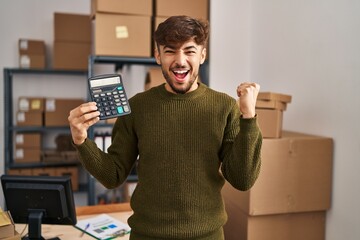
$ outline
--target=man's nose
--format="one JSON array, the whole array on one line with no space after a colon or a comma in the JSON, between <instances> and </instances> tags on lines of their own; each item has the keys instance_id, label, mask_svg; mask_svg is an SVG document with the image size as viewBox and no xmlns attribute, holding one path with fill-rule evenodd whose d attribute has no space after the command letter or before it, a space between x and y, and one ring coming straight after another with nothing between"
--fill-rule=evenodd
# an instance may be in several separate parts
<instances>
[{"instance_id":1,"label":"man's nose","mask_svg":"<svg viewBox=\"0 0 360 240\"><path fill-rule=\"evenodd\" d=\"M177 65L184 66L186 63L186 55L184 53L180 52L178 52L175 57L175 62Z\"/></svg>"}]
</instances>

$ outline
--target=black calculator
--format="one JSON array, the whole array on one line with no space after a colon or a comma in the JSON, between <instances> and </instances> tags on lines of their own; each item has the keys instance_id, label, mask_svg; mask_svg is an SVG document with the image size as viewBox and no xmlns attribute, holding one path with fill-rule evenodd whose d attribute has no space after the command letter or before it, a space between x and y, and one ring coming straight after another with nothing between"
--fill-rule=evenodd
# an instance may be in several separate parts
<instances>
[{"instance_id":1,"label":"black calculator","mask_svg":"<svg viewBox=\"0 0 360 240\"><path fill-rule=\"evenodd\" d=\"M130 107L123 83L121 75L117 74L107 74L105 75L100 75L89 78L90 95L93 101L97 103L98 111L100 111L100 119L102 120L112 118L114 118L132 113Z\"/></svg>"}]
</instances>

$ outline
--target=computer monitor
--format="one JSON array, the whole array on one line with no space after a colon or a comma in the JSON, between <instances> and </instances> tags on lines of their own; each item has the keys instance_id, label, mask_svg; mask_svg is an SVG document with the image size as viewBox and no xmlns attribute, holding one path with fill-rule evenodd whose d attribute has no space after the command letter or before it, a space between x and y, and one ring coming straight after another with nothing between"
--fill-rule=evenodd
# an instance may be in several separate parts
<instances>
[{"instance_id":1,"label":"computer monitor","mask_svg":"<svg viewBox=\"0 0 360 240\"><path fill-rule=\"evenodd\" d=\"M1 175L1 181L7 210L9 211L15 223L28 223L29 225L28 235L25 239L44 239L41 235L41 224L75 225L77 221L76 216L75 207L70 176L61 176L57 177L53 176L29 176Z\"/></svg>"}]
</instances>

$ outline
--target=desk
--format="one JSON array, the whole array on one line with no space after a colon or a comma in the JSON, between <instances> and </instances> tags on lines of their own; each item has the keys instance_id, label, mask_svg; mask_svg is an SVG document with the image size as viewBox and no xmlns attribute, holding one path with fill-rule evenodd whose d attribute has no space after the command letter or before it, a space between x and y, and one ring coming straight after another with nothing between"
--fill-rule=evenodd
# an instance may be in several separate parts
<instances>
[{"instance_id":1,"label":"desk","mask_svg":"<svg viewBox=\"0 0 360 240\"><path fill-rule=\"evenodd\" d=\"M85 219L91 217L95 216L102 213L105 213L125 223L126 223L128 218L132 215L131 209L128 203L122 203L118 204L112 204L92 206L76 207L77 216L77 220ZM94 238L86 234L80 237L82 232L73 226L65 225L52 225L42 224L42 236L46 239L56 237L58 237L62 240L72 240L76 239L85 240L94 240ZM15 228L20 234L24 228L25 224L16 224ZM122 240L129 240L129 234L122 237L118 237L117 239ZM27 232L27 228L24 233Z\"/></svg>"}]
</instances>

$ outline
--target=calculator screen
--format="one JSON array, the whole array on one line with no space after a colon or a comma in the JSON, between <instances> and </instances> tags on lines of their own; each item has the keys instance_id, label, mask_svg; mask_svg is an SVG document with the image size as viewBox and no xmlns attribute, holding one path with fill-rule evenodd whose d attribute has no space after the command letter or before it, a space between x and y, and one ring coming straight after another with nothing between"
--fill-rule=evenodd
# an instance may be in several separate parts
<instances>
[{"instance_id":1,"label":"calculator screen","mask_svg":"<svg viewBox=\"0 0 360 240\"><path fill-rule=\"evenodd\" d=\"M111 77L109 78L95 79L90 81L90 85L92 88L96 87L109 85L118 84L120 83L120 78L118 77Z\"/></svg>"}]
</instances>

